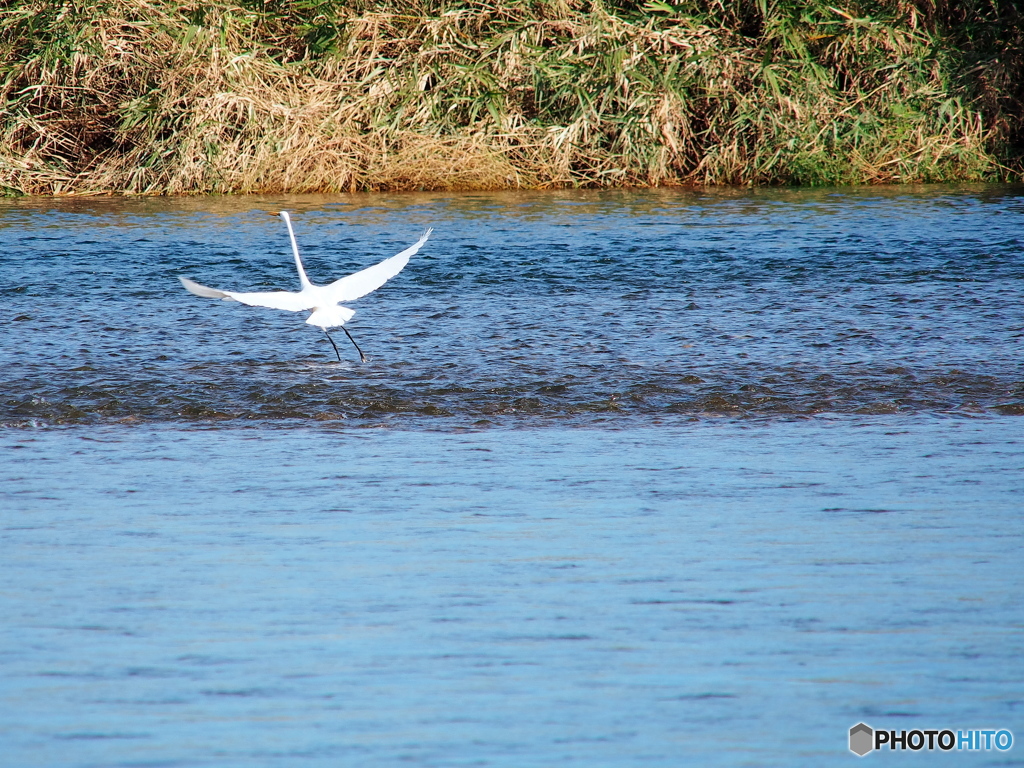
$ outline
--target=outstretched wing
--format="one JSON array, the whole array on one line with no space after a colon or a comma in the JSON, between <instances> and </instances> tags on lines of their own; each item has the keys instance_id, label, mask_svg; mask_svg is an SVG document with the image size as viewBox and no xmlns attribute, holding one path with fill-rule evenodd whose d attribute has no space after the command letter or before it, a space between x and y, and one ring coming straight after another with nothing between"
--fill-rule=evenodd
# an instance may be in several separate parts
<instances>
[{"instance_id":1,"label":"outstretched wing","mask_svg":"<svg viewBox=\"0 0 1024 768\"><path fill-rule=\"evenodd\" d=\"M186 290L195 295L208 298L215 298L228 299L232 298L226 292L204 286L186 278L179 276L179 279Z\"/></svg>"},{"instance_id":2,"label":"outstretched wing","mask_svg":"<svg viewBox=\"0 0 1024 768\"><path fill-rule=\"evenodd\" d=\"M248 293L226 292L230 298L250 306L257 306L292 311L299 311L313 308L314 304L309 296L294 292L252 292Z\"/></svg>"},{"instance_id":3,"label":"outstretched wing","mask_svg":"<svg viewBox=\"0 0 1024 768\"><path fill-rule=\"evenodd\" d=\"M398 254L379 263L329 284L322 289L333 302L351 301L364 296L382 286L387 280L396 275L405 267L409 260L423 245L433 231L429 228L416 243Z\"/></svg>"},{"instance_id":4,"label":"outstretched wing","mask_svg":"<svg viewBox=\"0 0 1024 768\"><path fill-rule=\"evenodd\" d=\"M183 277L178 277L187 291L195 295L208 298L218 298L226 300L234 300L250 306L258 306L279 309L289 311L299 311L314 307L308 296L293 292L242 292L224 291L207 287Z\"/></svg>"}]
</instances>

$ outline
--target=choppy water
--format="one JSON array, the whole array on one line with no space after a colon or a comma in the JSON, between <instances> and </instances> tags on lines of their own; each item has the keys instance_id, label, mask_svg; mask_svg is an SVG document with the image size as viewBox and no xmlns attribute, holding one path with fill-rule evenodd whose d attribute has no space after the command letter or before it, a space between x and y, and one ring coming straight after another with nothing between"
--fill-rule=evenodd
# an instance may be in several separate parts
<instances>
[{"instance_id":1,"label":"choppy water","mask_svg":"<svg viewBox=\"0 0 1024 768\"><path fill-rule=\"evenodd\" d=\"M318 199L29 202L0 202L0 282L4 299L0 353L0 417L9 423L90 421L135 418L160 421L350 419L369 424L454 419L457 423L560 420L635 423L694 414L785 414L985 411L1024 414L1024 257L1024 198L1019 187L958 191L779 192L702 194L674 191L356 198L354 204ZM362 366L340 332L347 359L339 366L325 337L296 314L192 297L179 287L177 275L238 290L293 289L297 284L282 223L257 209L284 206L295 209L298 234L314 281L325 282L391 255L434 225L433 240L399 277L357 303L351 330L372 361Z\"/></svg>"},{"instance_id":2,"label":"choppy water","mask_svg":"<svg viewBox=\"0 0 1024 768\"><path fill-rule=\"evenodd\" d=\"M689 194L677 192L268 199L0 201L0 767L249 766L823 766L851 760L846 731L860 720L882 729L1010 728L1018 741L1008 753L872 755L865 759L948 765L1021 765L1024 733L1024 455L1022 189L991 188ZM292 208L312 278L322 282L393 254L431 225L436 235L399 278L355 305L354 334L372 361L364 366L339 333L344 363L300 316L191 297L178 287L177 274L226 289L291 288L295 281L281 224L256 209Z\"/></svg>"}]
</instances>

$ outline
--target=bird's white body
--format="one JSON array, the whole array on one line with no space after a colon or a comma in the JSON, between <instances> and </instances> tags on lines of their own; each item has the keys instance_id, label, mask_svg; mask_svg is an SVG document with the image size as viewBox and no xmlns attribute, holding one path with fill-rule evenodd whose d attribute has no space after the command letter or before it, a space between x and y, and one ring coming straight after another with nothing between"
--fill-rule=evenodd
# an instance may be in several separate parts
<instances>
[{"instance_id":1,"label":"bird's white body","mask_svg":"<svg viewBox=\"0 0 1024 768\"><path fill-rule=\"evenodd\" d=\"M206 287L184 277L179 278L186 290L198 296L236 301L251 306L258 306L291 311L313 310L305 322L323 329L344 325L355 313L353 309L339 305L343 301L351 301L366 295L380 287L404 268L410 259L425 243L433 230L428 229L416 243L398 254L372 266L323 286L314 285L308 278L303 267L289 214L282 210L279 214L287 225L301 288L298 292L277 291L273 292L239 292L222 290Z\"/></svg>"}]
</instances>

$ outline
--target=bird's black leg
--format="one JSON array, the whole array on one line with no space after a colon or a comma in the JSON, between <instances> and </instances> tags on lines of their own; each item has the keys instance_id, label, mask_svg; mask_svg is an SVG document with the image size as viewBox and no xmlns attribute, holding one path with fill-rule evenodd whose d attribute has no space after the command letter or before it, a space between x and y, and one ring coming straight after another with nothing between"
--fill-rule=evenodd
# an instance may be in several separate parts
<instances>
[{"instance_id":1,"label":"bird's black leg","mask_svg":"<svg viewBox=\"0 0 1024 768\"><path fill-rule=\"evenodd\" d=\"M339 363L341 360L340 354L336 345L326 328L323 329L336 353Z\"/></svg>"},{"instance_id":2,"label":"bird's black leg","mask_svg":"<svg viewBox=\"0 0 1024 768\"><path fill-rule=\"evenodd\" d=\"M358 345L348 330L343 326L341 326L344 331L359 353L360 354L361 362L366 363L367 359Z\"/></svg>"}]
</instances>

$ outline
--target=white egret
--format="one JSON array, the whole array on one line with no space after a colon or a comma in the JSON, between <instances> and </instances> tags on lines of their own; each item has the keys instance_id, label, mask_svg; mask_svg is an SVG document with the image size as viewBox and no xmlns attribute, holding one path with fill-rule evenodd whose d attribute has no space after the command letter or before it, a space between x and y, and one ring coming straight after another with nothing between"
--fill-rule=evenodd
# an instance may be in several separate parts
<instances>
[{"instance_id":1,"label":"white egret","mask_svg":"<svg viewBox=\"0 0 1024 768\"><path fill-rule=\"evenodd\" d=\"M416 243L396 255L377 264L323 286L313 285L305 274L288 211L270 214L279 215L287 226L301 287L299 292L278 291L274 292L241 292L227 291L206 287L184 277L178 277L187 291L198 296L237 301L250 306L258 306L291 311L313 310L305 323L322 328L332 345L340 362L341 358L336 345L327 328L341 326L359 353L362 362L366 363L366 357L344 325L356 312L338 304L343 301L351 301L366 295L380 287L389 279L397 275L427 240L433 229L428 229Z\"/></svg>"}]
</instances>

